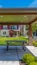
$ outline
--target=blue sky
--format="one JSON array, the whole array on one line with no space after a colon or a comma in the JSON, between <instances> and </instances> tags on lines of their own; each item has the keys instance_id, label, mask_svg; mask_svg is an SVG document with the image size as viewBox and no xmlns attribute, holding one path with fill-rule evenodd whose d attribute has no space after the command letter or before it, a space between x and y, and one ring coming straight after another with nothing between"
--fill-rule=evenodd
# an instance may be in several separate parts
<instances>
[{"instance_id":1,"label":"blue sky","mask_svg":"<svg viewBox=\"0 0 37 65\"><path fill-rule=\"evenodd\" d=\"M32 7L37 8L37 0L0 0L0 8L31 8L29 7L34 8Z\"/></svg>"}]
</instances>

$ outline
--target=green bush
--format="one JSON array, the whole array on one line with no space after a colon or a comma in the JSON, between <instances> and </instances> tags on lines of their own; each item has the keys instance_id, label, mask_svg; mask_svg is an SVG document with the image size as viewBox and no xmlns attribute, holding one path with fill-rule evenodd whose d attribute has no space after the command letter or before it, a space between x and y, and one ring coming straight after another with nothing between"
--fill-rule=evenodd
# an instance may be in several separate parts
<instances>
[{"instance_id":1,"label":"green bush","mask_svg":"<svg viewBox=\"0 0 37 65\"><path fill-rule=\"evenodd\" d=\"M37 62L37 57L35 57L35 62Z\"/></svg>"},{"instance_id":2,"label":"green bush","mask_svg":"<svg viewBox=\"0 0 37 65\"><path fill-rule=\"evenodd\" d=\"M33 46L37 47L37 41L33 41Z\"/></svg>"},{"instance_id":3,"label":"green bush","mask_svg":"<svg viewBox=\"0 0 37 65\"><path fill-rule=\"evenodd\" d=\"M29 53L25 54L24 54L22 58L23 62L24 62L28 64L31 62L34 62L35 61L35 57L31 54Z\"/></svg>"},{"instance_id":4,"label":"green bush","mask_svg":"<svg viewBox=\"0 0 37 65\"><path fill-rule=\"evenodd\" d=\"M28 65L37 65L37 62L33 62Z\"/></svg>"}]
</instances>

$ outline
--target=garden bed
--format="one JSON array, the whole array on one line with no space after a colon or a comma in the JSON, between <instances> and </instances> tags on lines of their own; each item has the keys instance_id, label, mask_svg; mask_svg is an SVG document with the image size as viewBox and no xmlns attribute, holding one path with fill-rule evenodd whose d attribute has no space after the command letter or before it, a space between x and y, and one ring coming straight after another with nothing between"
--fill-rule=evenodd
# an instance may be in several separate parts
<instances>
[{"instance_id":1,"label":"garden bed","mask_svg":"<svg viewBox=\"0 0 37 65\"><path fill-rule=\"evenodd\" d=\"M37 57L33 56L31 53L27 53L22 56L22 60L20 61L20 65L37 65Z\"/></svg>"},{"instance_id":2,"label":"garden bed","mask_svg":"<svg viewBox=\"0 0 37 65\"><path fill-rule=\"evenodd\" d=\"M27 63L26 63L21 60L19 61L20 63L20 65L27 65Z\"/></svg>"},{"instance_id":3,"label":"garden bed","mask_svg":"<svg viewBox=\"0 0 37 65\"><path fill-rule=\"evenodd\" d=\"M24 62L20 61L20 65L26 65Z\"/></svg>"}]
</instances>

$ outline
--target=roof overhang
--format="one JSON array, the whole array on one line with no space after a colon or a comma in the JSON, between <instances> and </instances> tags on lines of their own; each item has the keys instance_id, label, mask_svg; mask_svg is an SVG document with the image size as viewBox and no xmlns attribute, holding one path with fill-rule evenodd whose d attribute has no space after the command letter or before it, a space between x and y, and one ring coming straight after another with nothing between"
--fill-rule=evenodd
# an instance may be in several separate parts
<instances>
[{"instance_id":1,"label":"roof overhang","mask_svg":"<svg viewBox=\"0 0 37 65\"><path fill-rule=\"evenodd\" d=\"M3 9L5 8L0 8L0 15L25 15L30 14L28 15L36 14L37 16L37 8L11 8L13 9L9 8L7 8Z\"/></svg>"},{"instance_id":2,"label":"roof overhang","mask_svg":"<svg viewBox=\"0 0 37 65\"><path fill-rule=\"evenodd\" d=\"M16 8L10 9L12 8L8 9L7 8L5 9L0 9L0 15L35 15L33 16L37 15L37 9L35 8ZM24 22L20 23L19 22L17 23L13 22L9 23L10 22L6 23L8 22L0 22L0 24L3 24L1 25L6 24L4 25L9 24L21 24L19 25L24 24L22 25L26 24L30 24L36 21L37 19L37 17L35 17L35 18L30 21L31 22L25 23L27 22L23 23Z\"/></svg>"}]
</instances>

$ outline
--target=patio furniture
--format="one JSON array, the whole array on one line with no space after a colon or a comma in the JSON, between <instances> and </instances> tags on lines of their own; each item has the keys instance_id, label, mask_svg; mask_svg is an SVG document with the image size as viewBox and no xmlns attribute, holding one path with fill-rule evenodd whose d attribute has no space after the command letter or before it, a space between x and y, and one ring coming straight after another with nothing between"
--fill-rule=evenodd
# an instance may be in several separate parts
<instances>
[{"instance_id":1,"label":"patio furniture","mask_svg":"<svg viewBox=\"0 0 37 65\"><path fill-rule=\"evenodd\" d=\"M27 42L23 40L6 40L7 46L7 50L8 52L9 44L9 43L14 42L21 42L22 43L22 47L25 52L26 49L24 44Z\"/></svg>"}]
</instances>

